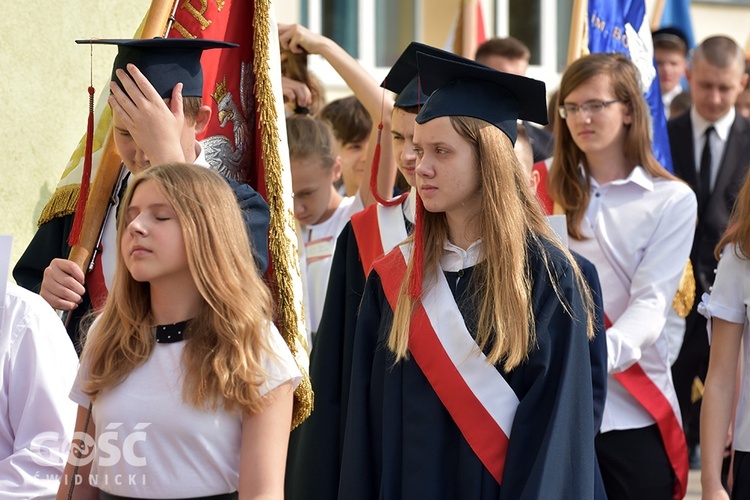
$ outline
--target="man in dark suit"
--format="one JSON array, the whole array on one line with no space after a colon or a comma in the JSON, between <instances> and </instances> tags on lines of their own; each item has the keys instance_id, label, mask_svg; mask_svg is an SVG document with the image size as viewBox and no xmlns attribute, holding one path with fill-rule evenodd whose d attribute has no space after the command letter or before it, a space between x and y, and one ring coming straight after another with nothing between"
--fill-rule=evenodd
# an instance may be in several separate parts
<instances>
[{"instance_id":1,"label":"man in dark suit","mask_svg":"<svg viewBox=\"0 0 750 500\"><path fill-rule=\"evenodd\" d=\"M715 247L726 229L733 204L745 177L750 159L750 121L735 112L735 101L744 88L749 75L744 74L745 63L742 51L734 41L724 36L716 36L705 39L695 51L687 74L694 103L690 111L668 122L668 131L675 173L692 187L698 199L698 221L691 255L696 281L696 304L687 319L684 340L678 357L673 366L673 376L691 456L691 468L700 463L696 452L699 434L699 405L691 404L691 391L695 377L705 380L709 357L709 346L706 331L706 319L696 312L696 306L704 292L710 292L717 263L714 253Z\"/></svg>"}]
</instances>

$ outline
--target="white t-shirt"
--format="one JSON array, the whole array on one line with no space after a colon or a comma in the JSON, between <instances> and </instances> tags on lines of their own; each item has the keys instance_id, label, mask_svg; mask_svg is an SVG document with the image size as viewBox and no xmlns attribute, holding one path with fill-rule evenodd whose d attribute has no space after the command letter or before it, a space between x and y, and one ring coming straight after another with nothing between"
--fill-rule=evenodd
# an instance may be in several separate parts
<instances>
[{"instance_id":1,"label":"white t-shirt","mask_svg":"<svg viewBox=\"0 0 750 500\"><path fill-rule=\"evenodd\" d=\"M699 311L709 319L708 324L710 330L711 318L716 317L732 323L744 324L742 344L743 347L741 385L735 419L735 423L733 447L738 450L750 453L750 335L749 331L750 317L748 306L750 302L750 260L738 256L733 245L728 247L723 250L718 266L717 273L710 295L704 294L702 302L699 306Z\"/></svg>"},{"instance_id":2,"label":"white t-shirt","mask_svg":"<svg viewBox=\"0 0 750 500\"><path fill-rule=\"evenodd\" d=\"M170 343L157 343L150 358L141 366L132 371L123 382L99 395L93 407L92 420L96 427L96 451L93 458L91 473L99 489L114 495L148 498L182 498L237 492L239 481L239 466L242 430L242 412L201 410L182 401L183 373L181 358L185 342ZM302 377L287 346L273 324L268 331L270 344L277 357L267 356L261 361L267 374L265 386L260 389L263 394L290 380L297 386ZM86 366L82 366L69 397L83 407L87 407L90 400L82 390L82 380L87 374ZM96 322L91 329L96 336Z\"/></svg>"},{"instance_id":3,"label":"white t-shirt","mask_svg":"<svg viewBox=\"0 0 750 500\"><path fill-rule=\"evenodd\" d=\"M322 314L332 263L332 259L335 249L337 238L353 214L363 210L363 204L358 192L355 196L345 197L329 219L321 223L313 225L301 226L301 234L305 260L302 264L306 269L305 289L306 301L306 313L311 332L317 331Z\"/></svg>"},{"instance_id":4,"label":"white t-shirt","mask_svg":"<svg viewBox=\"0 0 750 500\"><path fill-rule=\"evenodd\" d=\"M65 395L72 385L78 365L78 358L62 323L53 310L41 296L8 282L5 295L2 299L2 322L0 326L0 430L0 498L55 498L59 484L59 480L66 462L74 429L77 407Z\"/></svg>"}]
</instances>

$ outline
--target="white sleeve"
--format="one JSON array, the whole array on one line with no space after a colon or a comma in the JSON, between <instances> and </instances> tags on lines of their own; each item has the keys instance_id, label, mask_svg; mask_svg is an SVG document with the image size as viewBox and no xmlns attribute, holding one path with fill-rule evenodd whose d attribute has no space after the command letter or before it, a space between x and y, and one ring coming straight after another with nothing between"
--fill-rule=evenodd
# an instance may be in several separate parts
<instances>
[{"instance_id":1,"label":"white sleeve","mask_svg":"<svg viewBox=\"0 0 750 500\"><path fill-rule=\"evenodd\" d=\"M747 259L738 256L734 245L724 248L717 269L717 274L713 285L710 294L704 294L697 310L708 319L707 326L710 343L711 318L716 317L729 322L741 324L745 322L747 315L745 301L747 297L745 290L745 284L749 278L748 274L750 263Z\"/></svg>"},{"instance_id":2,"label":"white sleeve","mask_svg":"<svg viewBox=\"0 0 750 500\"><path fill-rule=\"evenodd\" d=\"M275 325L271 324L268 330L269 341L269 345L274 354L273 356L265 355L262 359L263 367L266 373L265 383L261 388L262 396L288 381L292 381L293 387L296 389L300 382L302 377L301 373L288 347Z\"/></svg>"},{"instance_id":3,"label":"white sleeve","mask_svg":"<svg viewBox=\"0 0 750 500\"><path fill-rule=\"evenodd\" d=\"M2 334L11 336L10 350L4 360L4 389L7 395L8 410L3 427L3 435L6 430L13 434L13 452L0 458L0 490L5 498L53 498L59 486L59 479L67 459L76 418L77 406L66 397L76 373L78 361L75 351L64 327L54 312L43 300L26 300L21 296L10 297L18 302L7 322L4 318Z\"/></svg>"},{"instance_id":4,"label":"white sleeve","mask_svg":"<svg viewBox=\"0 0 750 500\"><path fill-rule=\"evenodd\" d=\"M697 203L694 193L686 187L681 196L674 195L672 200L664 207L651 239L632 278L630 288L630 298L626 309L607 331L608 373L616 373L625 370L640 360L644 349L652 345L660 336L666 323L667 309L671 306L691 250L697 213Z\"/></svg>"}]
</instances>

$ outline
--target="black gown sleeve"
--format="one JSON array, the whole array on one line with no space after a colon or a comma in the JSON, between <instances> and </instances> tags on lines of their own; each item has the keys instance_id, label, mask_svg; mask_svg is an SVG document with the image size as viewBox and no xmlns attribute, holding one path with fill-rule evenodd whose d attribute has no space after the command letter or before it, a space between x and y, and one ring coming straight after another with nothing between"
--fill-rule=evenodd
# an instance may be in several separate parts
<instances>
[{"instance_id":1,"label":"black gown sleeve","mask_svg":"<svg viewBox=\"0 0 750 500\"><path fill-rule=\"evenodd\" d=\"M312 348L310 364L310 376L315 396L315 407L309 418L291 433L287 463L286 484L286 498L295 500L329 498L335 498L338 489L341 452L348 400L353 345L356 323L365 280L356 239L350 223L347 224L337 240L321 321Z\"/></svg>"},{"instance_id":2,"label":"black gown sleeve","mask_svg":"<svg viewBox=\"0 0 750 500\"><path fill-rule=\"evenodd\" d=\"M590 289L595 308L594 329L595 337L589 342L590 360L591 361L595 433L599 431L602 420L607 388L607 350L601 287L596 267L589 261L579 254L571 252L578 264L584 278Z\"/></svg>"},{"instance_id":3,"label":"black gown sleeve","mask_svg":"<svg viewBox=\"0 0 750 500\"><path fill-rule=\"evenodd\" d=\"M252 187L246 184L242 184L233 179L224 177L234 192L244 220L247 232L258 269L261 275L265 274L269 264L268 249L268 231L270 223L270 213L268 205L261 195L255 191Z\"/></svg>"},{"instance_id":4,"label":"black gown sleeve","mask_svg":"<svg viewBox=\"0 0 750 500\"><path fill-rule=\"evenodd\" d=\"M568 261L556 249L548 247L550 268L558 278L556 294L544 265L538 263L531 268L533 287L532 292L537 344L524 367L515 370L523 373L527 387L520 400L511 433L500 498L509 499L532 498L594 498L594 434L592 380L585 320L586 314L581 294Z\"/></svg>"}]
</instances>

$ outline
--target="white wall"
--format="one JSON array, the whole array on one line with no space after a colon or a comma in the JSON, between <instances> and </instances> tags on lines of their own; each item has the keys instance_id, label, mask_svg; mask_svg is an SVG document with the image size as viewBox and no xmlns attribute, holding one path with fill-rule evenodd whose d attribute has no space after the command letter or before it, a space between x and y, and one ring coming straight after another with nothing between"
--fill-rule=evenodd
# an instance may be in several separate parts
<instances>
[{"instance_id":1,"label":"white wall","mask_svg":"<svg viewBox=\"0 0 750 500\"><path fill-rule=\"evenodd\" d=\"M20 2L8 2L4 7L3 49L0 53L0 95L4 118L0 124L0 156L3 162L0 173L0 234L13 234L12 264L17 260L34 234L39 213L54 190L66 164L86 128L90 66L89 47L75 45L74 39L94 37L105 38L131 38L144 16L150 4L150 0L131 0L124 2L93 0L28 0ZM94 52L93 71L96 93L106 92L115 48L100 46Z\"/></svg>"}]
</instances>

